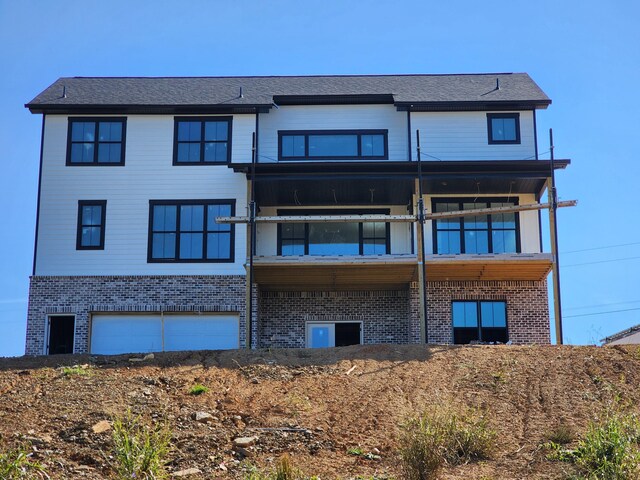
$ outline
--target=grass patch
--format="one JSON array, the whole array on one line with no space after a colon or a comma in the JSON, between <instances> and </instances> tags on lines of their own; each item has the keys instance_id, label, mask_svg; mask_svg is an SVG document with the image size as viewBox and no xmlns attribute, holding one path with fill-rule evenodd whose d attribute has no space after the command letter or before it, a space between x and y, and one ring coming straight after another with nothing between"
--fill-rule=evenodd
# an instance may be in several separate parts
<instances>
[{"instance_id":1,"label":"grass patch","mask_svg":"<svg viewBox=\"0 0 640 480\"><path fill-rule=\"evenodd\" d=\"M586 435L578 443L576 449L567 449L557 443L551 442L545 446L553 451L548 458L573 463L579 472L577 479L594 480L598 479L607 480L622 480L640 478L640 419L635 415L625 415L619 412L608 413L603 420L593 422L589 425Z\"/></svg>"},{"instance_id":2,"label":"grass patch","mask_svg":"<svg viewBox=\"0 0 640 480\"><path fill-rule=\"evenodd\" d=\"M152 480L166 478L165 460L170 448L171 433L166 426L161 424L154 426L144 425L139 417L135 417L128 411L123 417L114 419L113 423L114 467L120 479L139 479Z\"/></svg>"},{"instance_id":3,"label":"grass patch","mask_svg":"<svg viewBox=\"0 0 640 480\"><path fill-rule=\"evenodd\" d=\"M567 425L563 423L560 423L547 433L546 438L548 442L555 444L561 445L565 445L569 444L574 441L575 437L574 431Z\"/></svg>"},{"instance_id":4,"label":"grass patch","mask_svg":"<svg viewBox=\"0 0 640 480\"><path fill-rule=\"evenodd\" d=\"M22 445L11 449L0 452L0 478L4 480L13 480L43 478L49 478L43 466L38 462L32 459L27 445Z\"/></svg>"},{"instance_id":5,"label":"grass patch","mask_svg":"<svg viewBox=\"0 0 640 480\"><path fill-rule=\"evenodd\" d=\"M444 465L457 465L488 457L494 449L496 433L490 429L484 416L473 410L461 414L448 409L433 409L425 412L422 416L410 420L402 426L399 451L404 477L408 480L428 480L435 479Z\"/></svg>"},{"instance_id":6,"label":"grass patch","mask_svg":"<svg viewBox=\"0 0 640 480\"><path fill-rule=\"evenodd\" d=\"M262 472L256 469L254 469L245 476L245 480L303 480L308 477L302 476L301 472L294 468L288 455L284 454L277 462L275 471L268 473ZM317 477L310 477L311 479L315 479Z\"/></svg>"},{"instance_id":7,"label":"grass patch","mask_svg":"<svg viewBox=\"0 0 640 480\"><path fill-rule=\"evenodd\" d=\"M62 376L66 377L75 376L83 376L90 375L91 373L87 365L75 365L73 366L61 367Z\"/></svg>"},{"instance_id":8,"label":"grass patch","mask_svg":"<svg viewBox=\"0 0 640 480\"><path fill-rule=\"evenodd\" d=\"M200 384L196 384L189 390L189 394L195 396L203 394L209 392L209 388L205 386Z\"/></svg>"}]
</instances>

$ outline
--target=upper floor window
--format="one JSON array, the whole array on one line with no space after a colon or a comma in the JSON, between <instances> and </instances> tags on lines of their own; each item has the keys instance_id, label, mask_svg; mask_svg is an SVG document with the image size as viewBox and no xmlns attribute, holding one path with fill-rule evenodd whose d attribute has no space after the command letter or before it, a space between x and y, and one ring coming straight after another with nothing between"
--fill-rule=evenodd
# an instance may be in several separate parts
<instances>
[{"instance_id":1,"label":"upper floor window","mask_svg":"<svg viewBox=\"0 0 640 480\"><path fill-rule=\"evenodd\" d=\"M183 201L150 201L149 247L148 262L232 262L234 258L234 226L229 224L218 224L215 219L220 216L233 216L235 212L235 200L187 200Z\"/></svg>"},{"instance_id":2,"label":"upper floor window","mask_svg":"<svg viewBox=\"0 0 640 480\"><path fill-rule=\"evenodd\" d=\"M488 131L488 144L521 144L520 135L519 113L487 113Z\"/></svg>"},{"instance_id":3,"label":"upper floor window","mask_svg":"<svg viewBox=\"0 0 640 480\"><path fill-rule=\"evenodd\" d=\"M78 214L77 237L76 250L100 250L104 249L106 206L106 201L84 201L80 200L78 203Z\"/></svg>"},{"instance_id":4,"label":"upper floor window","mask_svg":"<svg viewBox=\"0 0 640 480\"><path fill-rule=\"evenodd\" d=\"M502 301L454 301L452 304L452 318L454 341L455 344L467 344L473 341L506 343L508 339L506 308L506 302Z\"/></svg>"},{"instance_id":5,"label":"upper floor window","mask_svg":"<svg viewBox=\"0 0 640 480\"><path fill-rule=\"evenodd\" d=\"M350 160L381 160L388 159L387 130L318 130L316 131L279 131L279 160L333 160L337 159Z\"/></svg>"},{"instance_id":6,"label":"upper floor window","mask_svg":"<svg viewBox=\"0 0 640 480\"><path fill-rule=\"evenodd\" d=\"M69 118L67 156L67 165L124 165L126 118L110 118L106 117L96 118L86 118L75 117Z\"/></svg>"},{"instance_id":7,"label":"upper floor window","mask_svg":"<svg viewBox=\"0 0 640 480\"><path fill-rule=\"evenodd\" d=\"M232 117L175 117L174 147L174 165L222 164L230 162L231 154L231 131Z\"/></svg>"},{"instance_id":8,"label":"upper floor window","mask_svg":"<svg viewBox=\"0 0 640 480\"><path fill-rule=\"evenodd\" d=\"M457 217L434 220L434 252L438 254L457 254L512 253L519 252L519 219L516 213L497 214ZM433 209L434 213L487 208L514 206L518 202L499 199L485 199L481 201L470 199L437 199L433 201Z\"/></svg>"},{"instance_id":9,"label":"upper floor window","mask_svg":"<svg viewBox=\"0 0 640 480\"><path fill-rule=\"evenodd\" d=\"M278 255L378 255L390 253L390 224L385 222L311 222L307 223L288 223L278 224ZM280 210L278 215L321 215L360 214L364 213L375 214L389 214L388 210L377 211L319 210L313 210L301 212L300 210Z\"/></svg>"}]
</instances>

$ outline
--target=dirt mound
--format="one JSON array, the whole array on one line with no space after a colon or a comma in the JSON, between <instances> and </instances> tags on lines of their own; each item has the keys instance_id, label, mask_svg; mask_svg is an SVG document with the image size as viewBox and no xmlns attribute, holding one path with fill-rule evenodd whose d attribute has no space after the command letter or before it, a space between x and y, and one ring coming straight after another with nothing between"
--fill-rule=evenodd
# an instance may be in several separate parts
<instances>
[{"instance_id":1,"label":"dirt mound","mask_svg":"<svg viewBox=\"0 0 640 480\"><path fill-rule=\"evenodd\" d=\"M486 478L514 479L533 478L564 478L565 465L547 460L539 446L553 428L563 423L580 432L615 399L636 406L640 400L640 352L639 348L473 346L459 347L379 345L319 350L277 350L164 353L143 360L143 355L96 357L84 355L10 359L0 359L0 437L5 446L30 441L36 459L44 463L52 478L108 478L112 473L110 462L111 434L99 422L123 415L128 409L150 421L162 419L172 428L172 448L168 469L173 472L194 468L200 470L186 478L242 478L249 465L270 468L283 453L288 452L294 465L309 475L325 478L352 478L358 476L395 477L399 475L396 452L399 424L431 405L450 404L487 411L492 428L498 432L498 451L491 460L447 469L442 477L451 479ZM196 383L208 387L209 391L197 396L188 393ZM258 437L240 449L233 441L239 437ZM363 454L348 453L357 446ZM80 364L76 370L60 368Z\"/></svg>"}]
</instances>

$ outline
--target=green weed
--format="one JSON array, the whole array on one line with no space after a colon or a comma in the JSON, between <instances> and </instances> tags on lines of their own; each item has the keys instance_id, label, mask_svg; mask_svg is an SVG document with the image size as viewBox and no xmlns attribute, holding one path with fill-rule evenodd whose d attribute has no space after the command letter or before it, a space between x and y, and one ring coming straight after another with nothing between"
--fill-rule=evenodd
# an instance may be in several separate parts
<instances>
[{"instance_id":1,"label":"green weed","mask_svg":"<svg viewBox=\"0 0 640 480\"><path fill-rule=\"evenodd\" d=\"M113 420L114 466L119 479L134 479L154 480L167 477L164 466L166 456L169 452L171 434L167 427L163 425L151 426L143 424L139 417L133 417L130 411L121 418L117 418Z\"/></svg>"},{"instance_id":2,"label":"green weed","mask_svg":"<svg viewBox=\"0 0 640 480\"><path fill-rule=\"evenodd\" d=\"M402 433L400 439L400 456L404 477L408 480L430 480L436 478L441 468L445 465L458 465L474 460L487 458L493 450L496 436L495 432L489 428L486 419L475 411L470 411L460 414L448 409L434 409L426 412L421 416L410 420L402 426Z\"/></svg>"},{"instance_id":3,"label":"green weed","mask_svg":"<svg viewBox=\"0 0 640 480\"><path fill-rule=\"evenodd\" d=\"M209 392L209 388L205 386L200 384L196 384L189 390L189 394L195 396L203 394Z\"/></svg>"},{"instance_id":4,"label":"green weed","mask_svg":"<svg viewBox=\"0 0 640 480\"><path fill-rule=\"evenodd\" d=\"M23 445L0 452L0 478L4 480L16 480L42 478L48 478L45 468L38 462L32 459L27 445Z\"/></svg>"}]
</instances>

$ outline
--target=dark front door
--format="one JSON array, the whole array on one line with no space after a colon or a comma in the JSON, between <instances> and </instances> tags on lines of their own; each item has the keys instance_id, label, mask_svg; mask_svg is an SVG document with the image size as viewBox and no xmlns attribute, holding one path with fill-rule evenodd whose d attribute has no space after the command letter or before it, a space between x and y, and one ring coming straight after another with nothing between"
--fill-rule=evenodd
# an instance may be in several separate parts
<instances>
[{"instance_id":1,"label":"dark front door","mask_svg":"<svg viewBox=\"0 0 640 480\"><path fill-rule=\"evenodd\" d=\"M74 336L75 316L53 316L49 318L49 337L48 354L66 354L73 353L73 344Z\"/></svg>"},{"instance_id":2,"label":"dark front door","mask_svg":"<svg viewBox=\"0 0 640 480\"><path fill-rule=\"evenodd\" d=\"M339 322L335 324L335 347L343 346L356 345L361 343L361 323L343 323Z\"/></svg>"}]
</instances>

